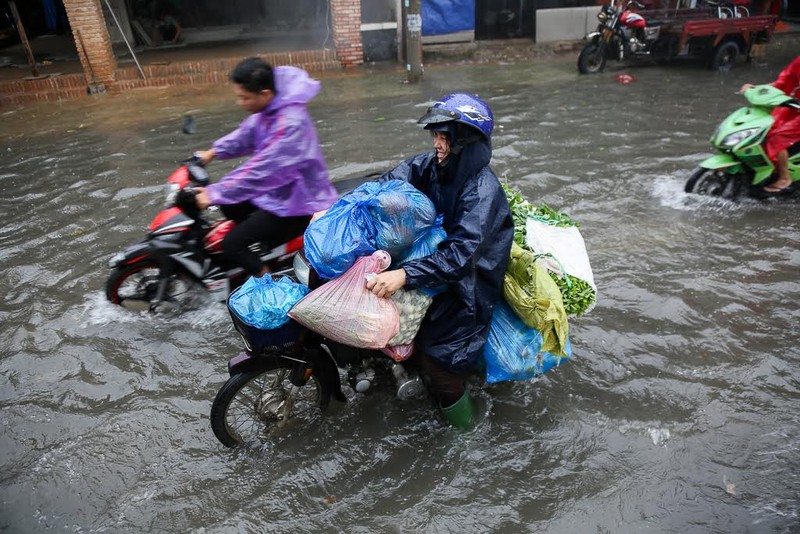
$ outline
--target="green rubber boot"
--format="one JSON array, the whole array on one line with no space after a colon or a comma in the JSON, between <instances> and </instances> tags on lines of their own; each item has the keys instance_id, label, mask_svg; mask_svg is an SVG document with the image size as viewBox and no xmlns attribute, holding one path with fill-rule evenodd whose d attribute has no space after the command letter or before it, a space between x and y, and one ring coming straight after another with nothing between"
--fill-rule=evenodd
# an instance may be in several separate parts
<instances>
[{"instance_id":1,"label":"green rubber boot","mask_svg":"<svg viewBox=\"0 0 800 534\"><path fill-rule=\"evenodd\" d=\"M440 407L448 423L452 426L465 429L471 428L474 424L475 420L474 409L473 403L468 391L465 391L461 398L452 405L445 407Z\"/></svg>"}]
</instances>

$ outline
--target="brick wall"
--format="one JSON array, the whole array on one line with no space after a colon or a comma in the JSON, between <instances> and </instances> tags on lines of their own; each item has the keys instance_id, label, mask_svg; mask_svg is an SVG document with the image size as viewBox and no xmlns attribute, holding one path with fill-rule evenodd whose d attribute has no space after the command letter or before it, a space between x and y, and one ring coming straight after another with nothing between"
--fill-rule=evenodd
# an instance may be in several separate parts
<instances>
[{"instance_id":1,"label":"brick wall","mask_svg":"<svg viewBox=\"0 0 800 534\"><path fill-rule=\"evenodd\" d=\"M116 63L101 4L101 0L64 0L64 4L75 41L76 47L86 79L89 85L100 84L111 87L115 81Z\"/></svg>"},{"instance_id":2,"label":"brick wall","mask_svg":"<svg viewBox=\"0 0 800 534\"><path fill-rule=\"evenodd\" d=\"M193 86L227 84L230 71L242 60L241 56L191 61L152 65L141 65L147 79L143 79L137 67L123 67L116 70L115 81L113 87L107 87L109 93L118 93L141 88L156 88L187 85ZM0 81L0 107L20 105L33 102L59 102L87 96L87 82L83 74L64 74L59 76L32 80L18 80ZM340 71L342 67L334 50L328 49L265 53L259 55L265 60L275 66L282 65L293 65L305 69L312 74L323 71Z\"/></svg>"},{"instance_id":3,"label":"brick wall","mask_svg":"<svg viewBox=\"0 0 800 534\"><path fill-rule=\"evenodd\" d=\"M330 0L334 44L338 58L343 67L349 67L362 64L364 55L361 34L361 0Z\"/></svg>"}]
</instances>

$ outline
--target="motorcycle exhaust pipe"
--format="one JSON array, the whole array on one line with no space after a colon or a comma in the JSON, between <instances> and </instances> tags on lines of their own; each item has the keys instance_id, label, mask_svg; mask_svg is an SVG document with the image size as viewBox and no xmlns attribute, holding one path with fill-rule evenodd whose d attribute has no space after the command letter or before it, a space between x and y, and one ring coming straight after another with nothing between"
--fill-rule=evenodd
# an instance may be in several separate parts
<instances>
[{"instance_id":1,"label":"motorcycle exhaust pipe","mask_svg":"<svg viewBox=\"0 0 800 534\"><path fill-rule=\"evenodd\" d=\"M425 395L425 387L421 379L415 373L413 376L408 373L402 364L394 363L391 368L397 384L397 398L403 401L421 397Z\"/></svg>"}]
</instances>

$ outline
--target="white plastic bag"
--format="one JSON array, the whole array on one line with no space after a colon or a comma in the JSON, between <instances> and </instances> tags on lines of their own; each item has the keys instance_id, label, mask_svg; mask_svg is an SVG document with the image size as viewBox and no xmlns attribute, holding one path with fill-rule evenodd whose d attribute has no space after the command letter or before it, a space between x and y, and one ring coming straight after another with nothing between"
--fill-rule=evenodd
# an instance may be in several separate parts
<instances>
[{"instance_id":1,"label":"white plastic bag","mask_svg":"<svg viewBox=\"0 0 800 534\"><path fill-rule=\"evenodd\" d=\"M593 289L597 290L584 241L578 227L561 227L549 225L529 218L526 223L526 243L537 254L552 254L559 262L555 262L552 258L542 258L541 261L545 262L548 269L558 273L564 271L572 276L582 279L589 283Z\"/></svg>"},{"instance_id":2,"label":"white plastic bag","mask_svg":"<svg viewBox=\"0 0 800 534\"><path fill-rule=\"evenodd\" d=\"M547 269L558 274L565 272L588 283L597 294L597 290L584 240L578 228L574 226L568 227L563 227L546 224L529 217L526 222L526 243L535 254L549 254L553 257L543 257L539 259ZM595 305L592 304L586 311L590 311Z\"/></svg>"}]
</instances>

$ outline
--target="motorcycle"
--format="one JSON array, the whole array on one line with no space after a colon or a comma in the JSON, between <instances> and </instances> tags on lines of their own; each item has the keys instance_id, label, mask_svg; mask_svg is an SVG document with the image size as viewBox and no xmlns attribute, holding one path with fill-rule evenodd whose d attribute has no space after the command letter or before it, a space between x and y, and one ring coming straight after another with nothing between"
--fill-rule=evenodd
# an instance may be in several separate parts
<instances>
[{"instance_id":1,"label":"motorcycle","mask_svg":"<svg viewBox=\"0 0 800 534\"><path fill-rule=\"evenodd\" d=\"M167 179L165 207L153 218L145 239L112 256L108 263L111 273L107 280L105 290L107 299L112 303L134 310L164 311L169 308L180 308L189 303L197 287L207 291L218 301L224 301L230 293L247 279L248 275L244 270L227 262L221 253L221 241L236 224L218 216L213 219L216 208L209 208L210 218L196 208L175 205L180 191L192 192L193 188L207 186L210 182L209 175L199 159L193 157L184 161ZM256 244L254 248L276 277L291 273L293 257L303 248L303 234L270 249ZM339 182L335 185L340 194L350 190L374 175Z\"/></svg>"},{"instance_id":2,"label":"motorcycle","mask_svg":"<svg viewBox=\"0 0 800 534\"><path fill-rule=\"evenodd\" d=\"M180 190L191 191L195 187L203 187L211 183L208 174L197 157L183 162L167 179L165 207L153 219L145 239L112 256L108 264L112 272L106 282L106 297L112 303L131 309L144 309L154 312L170 307L182 307L191 296L195 288L201 287L223 301L233 289L244 283L248 275L243 269L227 263L221 254L221 240L236 224L232 221L219 218L213 221L198 210L176 205L176 198ZM301 235L285 243L260 253L260 257L277 276L290 271L293 257L303 246L303 236Z\"/></svg>"},{"instance_id":3,"label":"motorcycle","mask_svg":"<svg viewBox=\"0 0 800 534\"><path fill-rule=\"evenodd\" d=\"M244 323L231 311L232 323L244 342L244 350L228 361L229 378L217 392L210 411L210 423L215 436L224 446L257 445L269 440L272 434L294 422L302 426L312 425L322 414L332 399L342 402L348 400L342 391L340 375L347 374L349 385L355 393L364 394L387 384L395 383L397 397L401 400L423 397L427 390L416 372L379 351L349 347L329 340L312 332L293 320L277 330L258 330ZM293 257L293 279L311 288L318 287L321 282L302 252Z\"/></svg>"},{"instance_id":4,"label":"motorcycle","mask_svg":"<svg viewBox=\"0 0 800 534\"><path fill-rule=\"evenodd\" d=\"M661 27L663 23L659 21L649 22L641 15L628 9L631 5L642 10L645 6L635 0L622 0L618 5L615 0L611 0L610 4L604 4L597 15L599 23L596 31L587 35L588 42L581 51L578 60L578 68L581 74L602 72L609 57L622 61L630 57L673 57L678 43L674 37L661 38Z\"/></svg>"},{"instance_id":5,"label":"motorcycle","mask_svg":"<svg viewBox=\"0 0 800 534\"><path fill-rule=\"evenodd\" d=\"M787 95L772 85L753 86L743 94L750 105L734 111L718 126L711 137L710 142L720 153L701 162L685 184L685 192L701 194L734 200L743 195L758 198L770 197L776 194L764 191L763 187L774 181L776 168L765 152L764 141L774 121L770 113L774 107L787 106L800 111L800 101ZM789 170L794 187L800 179L800 140L789 148Z\"/></svg>"}]
</instances>

